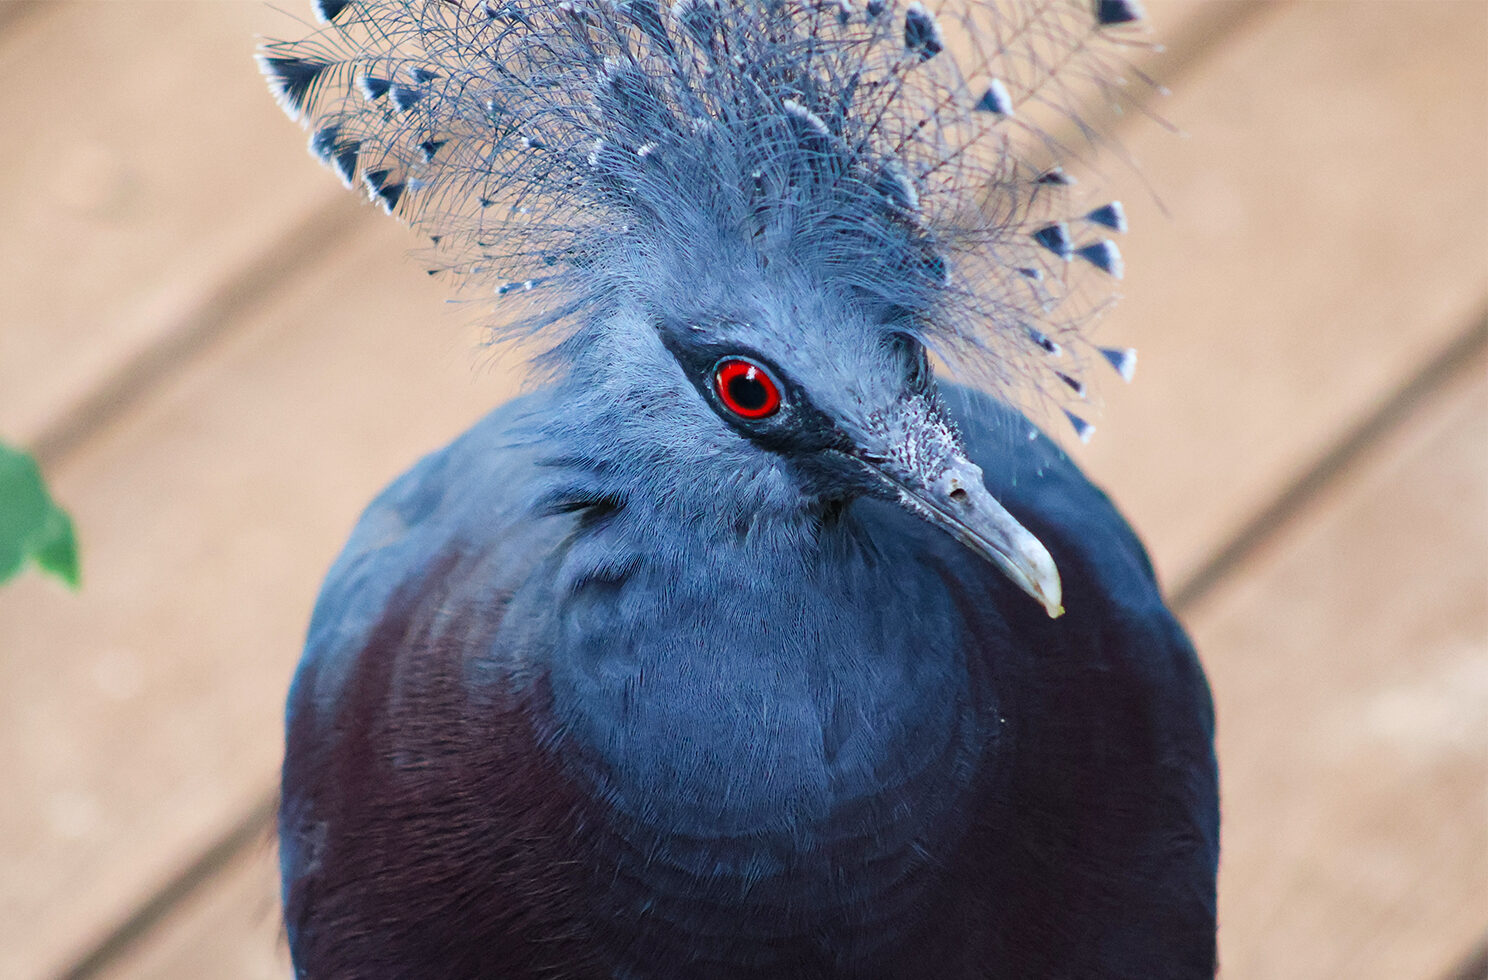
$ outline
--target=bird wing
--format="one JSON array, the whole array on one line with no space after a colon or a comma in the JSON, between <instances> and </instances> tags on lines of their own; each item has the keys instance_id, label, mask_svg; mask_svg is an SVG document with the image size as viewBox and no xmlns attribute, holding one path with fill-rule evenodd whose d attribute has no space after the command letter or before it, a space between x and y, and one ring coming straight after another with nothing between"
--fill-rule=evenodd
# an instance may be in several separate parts
<instances>
[{"instance_id":1,"label":"bird wing","mask_svg":"<svg viewBox=\"0 0 1488 980\"><path fill-rule=\"evenodd\" d=\"M1004 767L988 776L978 820L956 865L966 881L967 916L1012 896L1019 908L998 948L983 953L1023 964L1024 976L1209 977L1213 972L1219 815L1212 700L1197 654L1161 596L1150 561L1133 531L1107 498L1060 449L1019 414L985 395L948 388L948 401L995 496L1050 549L1065 583L1066 616L1055 621L993 575L993 600L966 594L957 600L972 625L970 642L997 691L1012 695L1000 702Z\"/></svg>"},{"instance_id":2,"label":"bird wing","mask_svg":"<svg viewBox=\"0 0 1488 980\"><path fill-rule=\"evenodd\" d=\"M565 944L491 946L490 935L565 935L580 915L574 870L583 866L580 800L544 747L545 691L543 675L513 661L514 651L533 656L533 644L510 641L502 631L514 620L529 628L550 608L534 569L551 556L573 525L572 517L533 515L530 501L545 472L521 429L530 396L500 408L448 447L423 459L370 504L324 583L288 703L280 824L280 855L287 931L300 975L322 977L427 976L428 963L439 962L444 976L589 976L580 952Z\"/></svg>"}]
</instances>

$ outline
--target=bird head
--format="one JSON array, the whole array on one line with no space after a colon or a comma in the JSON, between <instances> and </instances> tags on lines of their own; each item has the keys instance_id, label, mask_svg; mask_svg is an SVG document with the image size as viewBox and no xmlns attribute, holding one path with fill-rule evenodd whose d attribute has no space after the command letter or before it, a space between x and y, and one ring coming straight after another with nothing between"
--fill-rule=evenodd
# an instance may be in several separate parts
<instances>
[{"instance_id":1,"label":"bird head","mask_svg":"<svg viewBox=\"0 0 1488 980\"><path fill-rule=\"evenodd\" d=\"M1076 123L1077 61L1101 57L1100 35L1137 19L1135 0L1056 0L1027 13L979 0L944 18L917 0L738 2L734 0L482 0L458 5L411 0L316 0L326 29L303 43L270 45L260 60L286 110L311 124L310 151L376 202L429 234L436 269L532 305L506 319L506 333L551 338L545 360L569 379L565 404L588 398L585 420L555 420L557 429L586 428L592 458L618 468L667 474L647 487L653 502L689 495L694 511L809 509L869 496L892 501L989 560L1054 616L1060 614L1060 579L1047 550L989 494L938 392L928 350L1009 394L1012 382L1031 379L1049 403L1084 395L1074 355L1097 351L1126 374L1130 356L1086 342L1067 267L1078 258L1114 277L1122 272L1118 251L1101 229L1125 230L1119 204L1069 216L1066 174L1049 162L1061 143L1020 113ZM1066 411L1083 439L1089 424Z\"/></svg>"},{"instance_id":2,"label":"bird head","mask_svg":"<svg viewBox=\"0 0 1488 980\"><path fill-rule=\"evenodd\" d=\"M1060 578L1048 550L987 491L981 469L970 459L956 425L943 402L925 345L910 331L870 320L865 309L813 289L804 278L775 277L753 290L719 290L733 302L724 308L706 306L707 290L683 314L651 308L646 320L691 389L692 402L675 411L682 417L704 410L716 418L711 443L733 443L729 466L783 471L807 507L841 504L863 496L890 501L951 536L993 564L1055 617L1062 613ZM739 304L739 293L752 294L758 302Z\"/></svg>"}]
</instances>

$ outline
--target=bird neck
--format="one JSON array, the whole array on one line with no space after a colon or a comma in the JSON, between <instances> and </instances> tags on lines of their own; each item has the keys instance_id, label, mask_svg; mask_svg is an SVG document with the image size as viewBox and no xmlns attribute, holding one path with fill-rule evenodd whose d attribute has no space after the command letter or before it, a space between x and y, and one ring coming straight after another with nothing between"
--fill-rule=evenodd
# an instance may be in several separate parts
<instances>
[{"instance_id":1,"label":"bird neck","mask_svg":"<svg viewBox=\"0 0 1488 980\"><path fill-rule=\"evenodd\" d=\"M719 534L712 524L682 521L681 512L631 503L579 521L557 576L558 637L550 674L556 723L582 777L609 806L626 850L665 857L697 882L790 878L782 896L812 891L823 904L842 899L832 867L884 868L885 886L957 836L956 810L989 742L990 694L965 661L956 612L896 521L864 521L861 508L882 519L888 509L869 504L815 520L754 520L743 533ZM679 907L692 891L678 884ZM770 888L754 892L768 906Z\"/></svg>"}]
</instances>

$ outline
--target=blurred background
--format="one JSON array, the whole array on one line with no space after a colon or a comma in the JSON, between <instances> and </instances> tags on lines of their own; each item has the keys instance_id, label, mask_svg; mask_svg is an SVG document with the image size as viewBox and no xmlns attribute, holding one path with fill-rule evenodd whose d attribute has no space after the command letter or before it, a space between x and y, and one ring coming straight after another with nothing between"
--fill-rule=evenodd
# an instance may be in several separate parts
<instances>
[{"instance_id":1,"label":"blurred background","mask_svg":"<svg viewBox=\"0 0 1488 980\"><path fill-rule=\"evenodd\" d=\"M318 582L362 506L392 476L516 390L516 366L479 348L479 332L407 255L414 237L347 193L304 153L304 137L275 107L250 60L256 35L301 29L257 1L0 2L0 423L0 439L32 450L77 523L85 578L78 594L33 574L0 589L0 978L286 978L268 822L281 747L280 708ZM1148 13L1167 49L1135 60L1173 90L1153 107L1177 132L1136 115L1117 134L1137 166L1111 165L1104 187L1128 205L1126 297L1099 335L1142 351L1136 384L1107 383L1095 442L1072 450L1133 518L1201 651L1217 693L1225 816L1221 903L1224 978L1432 980L1488 976L1488 278L1488 4L1478 0L1345 0L1259 3L1151 1ZM308 19L307 0L282 1Z\"/></svg>"}]
</instances>

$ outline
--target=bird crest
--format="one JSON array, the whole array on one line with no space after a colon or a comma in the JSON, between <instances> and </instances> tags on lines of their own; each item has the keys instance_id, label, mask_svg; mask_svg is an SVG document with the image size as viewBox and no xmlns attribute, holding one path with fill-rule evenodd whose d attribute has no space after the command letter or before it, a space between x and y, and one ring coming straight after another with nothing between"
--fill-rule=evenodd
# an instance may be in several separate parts
<instances>
[{"instance_id":1,"label":"bird crest","mask_svg":"<svg viewBox=\"0 0 1488 980\"><path fill-rule=\"evenodd\" d=\"M314 0L320 26L303 41L267 43L258 58L283 108L310 130L310 151L348 184L428 237L431 272L447 272L489 296L528 300L504 319L503 335L536 336L552 364L586 338L594 309L632 298L665 303L656 283L671 282L680 300L722 266L754 275L781 270L853 310L870 329L915 338L957 371L1022 401L1030 389L1064 407L1085 397L1081 366L1102 358L1129 379L1133 352L1094 346L1087 331L1123 270L1112 234L1126 230L1120 203L1074 208L1071 177L1058 164L1095 138L1077 112L1095 99L1130 104L1122 47L1145 44L1136 0L973 0L940 8L915 0L680 0L669 7L652 0ZM1083 439L1091 429L1079 411L1065 411Z\"/></svg>"}]
</instances>

